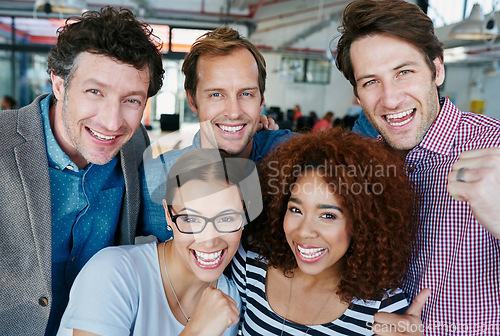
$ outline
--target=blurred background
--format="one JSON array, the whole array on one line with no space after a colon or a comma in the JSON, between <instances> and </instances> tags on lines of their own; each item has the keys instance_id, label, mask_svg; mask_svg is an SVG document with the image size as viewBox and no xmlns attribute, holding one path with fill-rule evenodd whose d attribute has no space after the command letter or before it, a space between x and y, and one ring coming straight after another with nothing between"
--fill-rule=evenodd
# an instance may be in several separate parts
<instances>
[{"instance_id":1,"label":"blurred background","mask_svg":"<svg viewBox=\"0 0 500 336\"><path fill-rule=\"evenodd\" d=\"M221 25L229 25L237 29L259 47L266 58L268 73L265 110L261 113L266 113L278 120L284 128L307 129L310 119L305 120L303 125L293 122L294 106L298 106L304 116L316 116L319 120L330 110L334 115L332 122L340 123L359 113L352 109L354 99L351 86L335 67L334 60L338 21L343 9L350 1L333 0L84 0L19 0L15 1L0 1L0 95L10 95L17 101L17 107L27 105L37 96L51 90L46 71L46 61L49 50L56 40L57 30L68 17L79 14L86 10L95 10L105 5L128 8L139 17L153 25L155 33L162 39L166 75L163 88L150 102L143 121L153 132L170 132L185 128L193 129L198 121L189 108L183 87L184 78L180 70L182 61L192 42L206 31ZM425 0L412 2L420 6L434 21L438 36L445 46L446 79L441 94L448 96L462 110L469 110L500 118L500 39L497 40L500 17L498 0L469 1L465 0Z\"/></svg>"}]
</instances>

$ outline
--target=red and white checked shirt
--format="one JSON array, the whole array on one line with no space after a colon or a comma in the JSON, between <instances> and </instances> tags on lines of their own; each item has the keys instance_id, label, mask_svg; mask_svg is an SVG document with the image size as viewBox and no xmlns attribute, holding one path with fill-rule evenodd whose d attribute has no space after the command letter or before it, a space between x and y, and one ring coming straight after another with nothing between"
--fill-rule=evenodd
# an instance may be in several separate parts
<instances>
[{"instance_id":1,"label":"red and white checked shirt","mask_svg":"<svg viewBox=\"0 0 500 336\"><path fill-rule=\"evenodd\" d=\"M500 335L500 241L487 232L474 218L468 203L455 201L447 191L447 176L460 153L468 150L500 146L500 120L472 113L459 111L447 98L441 98L441 111L421 143L408 153L406 160L408 174L420 196L419 227L415 253L411 261L409 280L405 285L405 290L410 296L410 302L423 288L429 288L433 291L424 308L422 316L426 335Z\"/></svg>"}]
</instances>

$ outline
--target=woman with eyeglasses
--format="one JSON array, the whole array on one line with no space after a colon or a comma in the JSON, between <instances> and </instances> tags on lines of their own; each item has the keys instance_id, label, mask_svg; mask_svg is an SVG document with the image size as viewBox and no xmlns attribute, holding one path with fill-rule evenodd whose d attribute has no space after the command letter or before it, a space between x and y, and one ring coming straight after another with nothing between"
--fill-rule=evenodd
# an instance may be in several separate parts
<instances>
[{"instance_id":1,"label":"woman with eyeglasses","mask_svg":"<svg viewBox=\"0 0 500 336\"><path fill-rule=\"evenodd\" d=\"M255 168L250 161L223 157L218 150L195 149L185 153L172 167L168 175L166 196L163 202L166 215L167 230L173 230L173 239L165 242L106 248L95 255L79 274L71 290L69 304L63 317L58 335L99 335L208 335L237 335L241 301L235 284L222 273L238 249L244 224L261 211L262 203L258 179Z\"/></svg>"}]
</instances>

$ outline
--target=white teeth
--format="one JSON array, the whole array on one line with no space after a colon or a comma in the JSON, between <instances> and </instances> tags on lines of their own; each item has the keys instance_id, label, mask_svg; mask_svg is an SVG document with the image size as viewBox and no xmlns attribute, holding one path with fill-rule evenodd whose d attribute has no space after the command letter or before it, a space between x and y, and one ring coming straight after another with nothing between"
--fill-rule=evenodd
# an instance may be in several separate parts
<instances>
[{"instance_id":1,"label":"white teeth","mask_svg":"<svg viewBox=\"0 0 500 336\"><path fill-rule=\"evenodd\" d=\"M222 255L223 250L217 251L218 252L207 253L194 250L194 253L196 258L200 264L207 266L213 265L217 264L220 260Z\"/></svg>"},{"instance_id":2,"label":"white teeth","mask_svg":"<svg viewBox=\"0 0 500 336\"><path fill-rule=\"evenodd\" d=\"M244 126L245 125L234 126L218 125L223 131L230 132L232 133L240 131Z\"/></svg>"},{"instance_id":3,"label":"white teeth","mask_svg":"<svg viewBox=\"0 0 500 336\"><path fill-rule=\"evenodd\" d=\"M324 248L314 248L308 249L304 248L299 245L297 245L299 251L302 257L311 259L317 257L323 253L326 249Z\"/></svg>"},{"instance_id":4,"label":"white teeth","mask_svg":"<svg viewBox=\"0 0 500 336\"><path fill-rule=\"evenodd\" d=\"M100 140L111 140L116 138L116 136L108 136L98 133L95 131L89 128L90 133L95 137Z\"/></svg>"},{"instance_id":5,"label":"white teeth","mask_svg":"<svg viewBox=\"0 0 500 336\"><path fill-rule=\"evenodd\" d=\"M385 115L385 117L388 123L392 126L401 126L406 124L410 122L413 118L408 118L408 119L401 122L394 122L390 121L393 119L397 119L402 118L407 116L413 112L413 109L407 111L398 113L397 114Z\"/></svg>"}]
</instances>

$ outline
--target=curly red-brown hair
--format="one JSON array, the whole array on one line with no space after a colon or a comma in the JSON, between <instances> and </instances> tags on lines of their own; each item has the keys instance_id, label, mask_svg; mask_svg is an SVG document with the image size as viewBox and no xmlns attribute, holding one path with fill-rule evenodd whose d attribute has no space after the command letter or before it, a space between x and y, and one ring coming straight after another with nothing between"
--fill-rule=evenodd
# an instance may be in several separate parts
<instances>
[{"instance_id":1,"label":"curly red-brown hair","mask_svg":"<svg viewBox=\"0 0 500 336\"><path fill-rule=\"evenodd\" d=\"M262 186L264 209L262 216L254 223L248 226L249 247L268 261L268 265L282 270L287 276L297 265L294 255L286 240L283 228L283 222L292 188L298 177L307 169L322 169L322 177L336 195L347 218L352 241L344 259L345 265L342 280L338 285L337 294L348 303L354 298L366 300L380 299L387 291L399 287L406 273L414 234L415 221L413 211L416 200L405 171L403 159L385 144L374 139L365 138L338 128L330 130L296 136L267 156L260 166L260 177Z\"/></svg>"}]
</instances>

